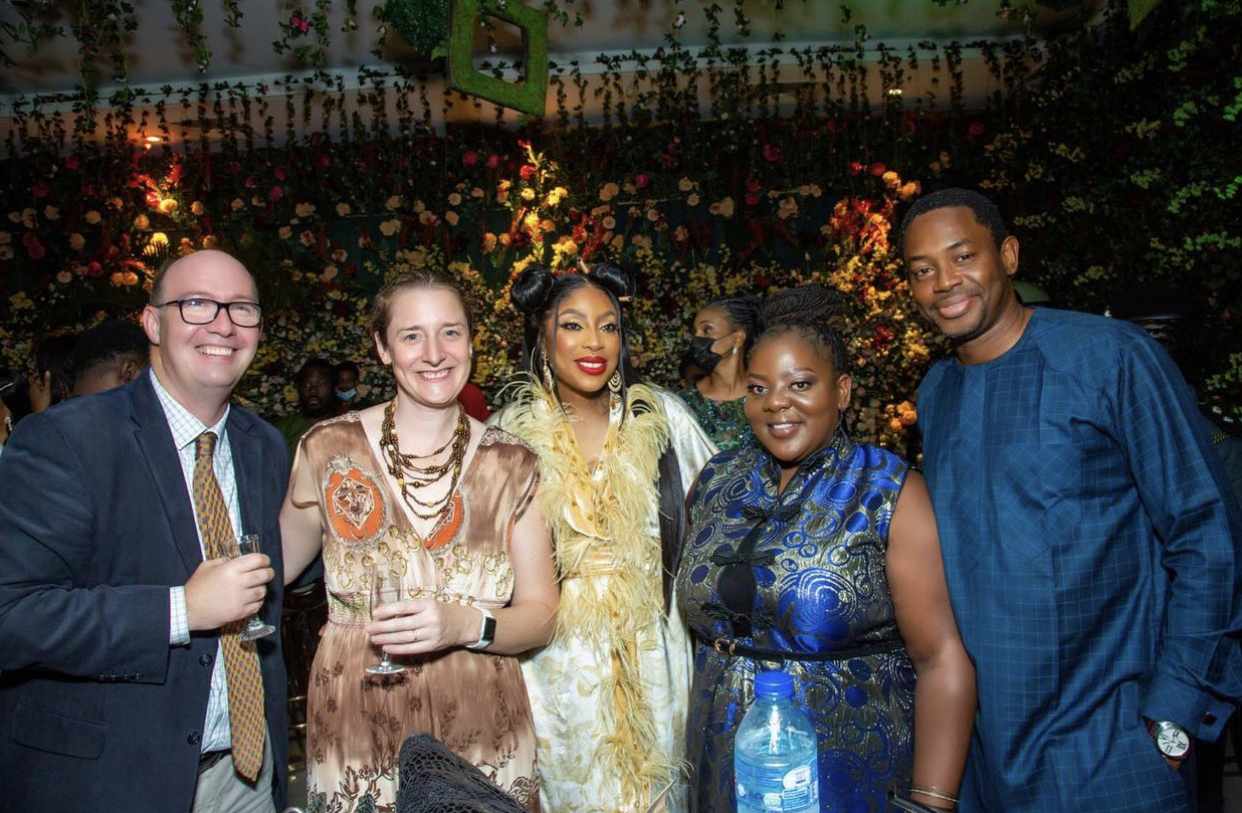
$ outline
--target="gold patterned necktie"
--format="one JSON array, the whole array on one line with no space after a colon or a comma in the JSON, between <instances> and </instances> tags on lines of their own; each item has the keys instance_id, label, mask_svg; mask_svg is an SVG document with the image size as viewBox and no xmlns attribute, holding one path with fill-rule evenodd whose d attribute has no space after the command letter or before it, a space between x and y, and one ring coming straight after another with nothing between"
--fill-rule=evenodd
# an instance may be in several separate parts
<instances>
[{"instance_id":1,"label":"gold patterned necktie","mask_svg":"<svg viewBox=\"0 0 1242 813\"><path fill-rule=\"evenodd\" d=\"M220 640L225 664L233 762L236 771L252 782L257 779L262 763L266 729L263 686L257 652L253 643L243 644L238 636L244 622L236 622L222 627ZM213 432L204 432L196 438L196 451L193 485L195 513L208 558L222 558L227 555L229 544L234 535L226 507L214 472L213 458L217 437Z\"/></svg>"}]
</instances>

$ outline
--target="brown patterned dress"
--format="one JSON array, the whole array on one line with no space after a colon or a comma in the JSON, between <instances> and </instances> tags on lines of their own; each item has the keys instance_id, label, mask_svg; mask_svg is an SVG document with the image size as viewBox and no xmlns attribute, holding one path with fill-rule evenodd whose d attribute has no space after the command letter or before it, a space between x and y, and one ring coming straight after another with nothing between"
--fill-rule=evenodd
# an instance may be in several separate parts
<instances>
[{"instance_id":1,"label":"brown patterned dress","mask_svg":"<svg viewBox=\"0 0 1242 813\"><path fill-rule=\"evenodd\" d=\"M538 482L537 457L520 439L489 426L459 484L448 513L425 539L416 535L399 500L395 498L355 412L317 425L304 436L302 453L316 480L330 618L313 664L308 699L308 788L310 799L329 813L351 813L366 794L373 797L379 811L392 811L396 800L399 750L404 739L417 732L430 732L534 812L539 804L532 717L522 673L515 658L458 648L423 656L393 657L409 669L402 674L386 677L366 675L364 668L379 659L364 630L368 617L368 572L372 566L402 574L405 596L497 609L510 602L514 577L507 549L513 526L533 499Z\"/></svg>"}]
</instances>

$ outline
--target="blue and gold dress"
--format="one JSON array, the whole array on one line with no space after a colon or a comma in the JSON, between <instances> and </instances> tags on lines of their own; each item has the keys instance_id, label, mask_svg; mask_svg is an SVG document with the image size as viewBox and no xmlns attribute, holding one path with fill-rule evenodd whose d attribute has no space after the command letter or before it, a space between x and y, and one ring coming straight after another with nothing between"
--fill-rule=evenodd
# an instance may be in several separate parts
<instances>
[{"instance_id":1,"label":"blue and gold dress","mask_svg":"<svg viewBox=\"0 0 1242 813\"><path fill-rule=\"evenodd\" d=\"M840 429L831 445L807 458L779 495L779 467L759 443L719 453L704 467L690 505L691 530L678 572L676 590L681 612L694 635L694 659L688 735L688 757L692 772L692 809L705 813L734 810L733 751L735 733L752 700L752 680L757 671L780 669L794 676L797 700L817 729L821 811L857 813L887 810L885 796L890 788L905 792L913 760L913 706L915 673L898 633L885 571L888 528L908 467L899 457L878 448L856 443Z\"/></svg>"}]
</instances>

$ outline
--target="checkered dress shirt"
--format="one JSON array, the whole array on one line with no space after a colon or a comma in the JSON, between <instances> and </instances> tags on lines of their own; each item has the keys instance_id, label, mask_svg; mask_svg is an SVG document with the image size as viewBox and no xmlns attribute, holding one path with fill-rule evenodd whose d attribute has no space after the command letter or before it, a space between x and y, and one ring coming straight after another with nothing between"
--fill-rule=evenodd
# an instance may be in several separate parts
<instances>
[{"instance_id":1,"label":"checkered dress shirt","mask_svg":"<svg viewBox=\"0 0 1242 813\"><path fill-rule=\"evenodd\" d=\"M213 467L235 534L241 525L239 501L230 445L226 429L229 408L213 426L205 425L175 400L151 369L150 374L156 394L166 416L181 465L188 496L193 504L193 478L196 438L205 431L213 431L219 439L216 448ZM218 646L214 663L202 747L203 753L229 749L231 745L225 667L221 651ZM170 645L179 646L189 645L190 638L183 585L170 588L171 617ZM203 543L200 531L199 540L201 550Z\"/></svg>"}]
</instances>

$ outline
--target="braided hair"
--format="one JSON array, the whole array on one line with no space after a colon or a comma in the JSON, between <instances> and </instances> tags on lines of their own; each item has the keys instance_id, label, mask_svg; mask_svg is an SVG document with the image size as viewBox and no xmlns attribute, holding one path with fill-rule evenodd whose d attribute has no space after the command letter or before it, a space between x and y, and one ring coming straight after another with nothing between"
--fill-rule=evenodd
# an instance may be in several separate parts
<instances>
[{"instance_id":1,"label":"braided hair","mask_svg":"<svg viewBox=\"0 0 1242 813\"><path fill-rule=\"evenodd\" d=\"M710 302L700 310L717 309L724 311L735 330L745 330L746 338L741 350L744 359L748 356L757 336L760 320L760 306L756 299L749 297L726 296L718 298Z\"/></svg>"},{"instance_id":2,"label":"braided hair","mask_svg":"<svg viewBox=\"0 0 1242 813\"><path fill-rule=\"evenodd\" d=\"M754 344L769 338L790 333L797 333L815 344L823 357L831 363L835 374L848 373L848 360L844 339L834 325L843 311L841 299L837 292L817 283L813 283L779 291L769 296L760 309L760 332Z\"/></svg>"},{"instance_id":3,"label":"braided hair","mask_svg":"<svg viewBox=\"0 0 1242 813\"><path fill-rule=\"evenodd\" d=\"M528 265L519 275L511 288L511 299L524 317L522 368L538 380L544 361L551 367L551 359L545 357L549 344L554 345L557 326L553 324L552 335L543 336L548 317L557 313L562 301L572 293L590 285L607 295L619 317L623 317L622 304L635 294L636 282L633 275L613 265L601 263L591 268L589 274L569 274L555 276L543 265ZM676 453L671 442L663 451L658 462L659 520L662 554L663 588L666 613L670 607L673 579L679 562L687 521L684 499L685 495ZM628 334L623 318L619 318L620 354L618 367L622 382L621 398L625 399L629 386L640 381L630 362Z\"/></svg>"}]
</instances>

